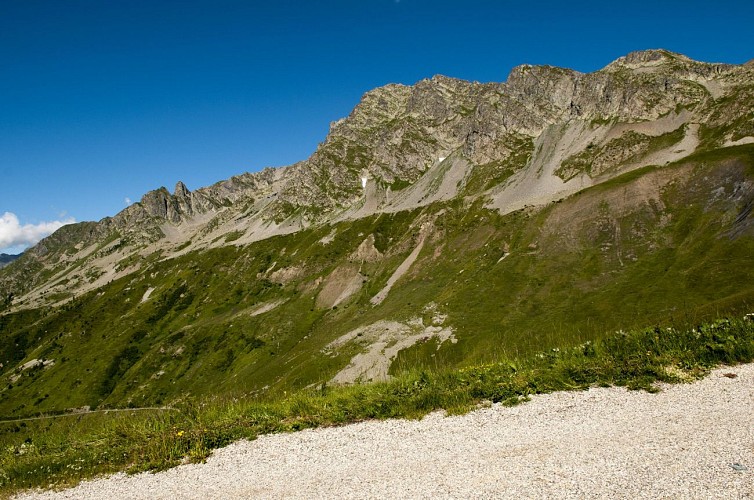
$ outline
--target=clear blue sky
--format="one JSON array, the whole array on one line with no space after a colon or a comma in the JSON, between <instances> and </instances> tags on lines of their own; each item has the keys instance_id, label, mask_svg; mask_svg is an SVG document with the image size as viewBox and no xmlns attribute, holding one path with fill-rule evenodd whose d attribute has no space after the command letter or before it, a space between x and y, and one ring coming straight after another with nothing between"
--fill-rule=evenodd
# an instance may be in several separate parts
<instances>
[{"instance_id":1,"label":"clear blue sky","mask_svg":"<svg viewBox=\"0 0 754 500\"><path fill-rule=\"evenodd\" d=\"M410 84L437 73L477 81L504 81L513 66L523 63L558 65L593 72L632 49L667 48L700 60L742 63L754 57L754 1L729 1L539 2L411 0L254 1L214 0L0 0L0 252L9 250L8 234L35 235L46 229L34 225L59 220L96 220L124 209L127 198L136 202L146 191L184 181L191 190L243 172L287 164L307 158L324 138L330 122L348 114L366 90L391 82ZM19 235L10 251L24 248Z\"/></svg>"}]
</instances>

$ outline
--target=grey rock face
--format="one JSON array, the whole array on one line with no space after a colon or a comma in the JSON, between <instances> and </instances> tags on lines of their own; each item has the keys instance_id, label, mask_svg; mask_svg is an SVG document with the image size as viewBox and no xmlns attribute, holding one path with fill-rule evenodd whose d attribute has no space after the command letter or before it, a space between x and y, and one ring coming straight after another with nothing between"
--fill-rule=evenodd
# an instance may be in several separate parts
<instances>
[{"instance_id":1,"label":"grey rock face","mask_svg":"<svg viewBox=\"0 0 754 500\"><path fill-rule=\"evenodd\" d=\"M274 192L276 197L267 210L271 219L291 211L291 207L303 208L305 212L321 214L347 206L360 196L360 179L363 171L380 184L390 185L397 181L413 183L440 158L459 150L473 165L504 161L512 155L511 137L525 136L535 139L549 126L574 120L589 122L608 121L632 123L655 120L680 108L706 111L714 101L710 87L721 88L737 83L734 77L746 72L743 66L701 63L665 50L647 50L627 54L595 73L585 74L572 70L547 66L520 65L512 70L505 83L468 82L439 75L410 86L391 84L367 92L349 116L331 124L330 133L309 159L283 169L269 169L256 174L246 174L191 192L179 181L172 195L163 189L148 193L140 202L147 214L174 223L241 202L251 203ZM700 111L698 121L705 120Z\"/></svg>"}]
</instances>

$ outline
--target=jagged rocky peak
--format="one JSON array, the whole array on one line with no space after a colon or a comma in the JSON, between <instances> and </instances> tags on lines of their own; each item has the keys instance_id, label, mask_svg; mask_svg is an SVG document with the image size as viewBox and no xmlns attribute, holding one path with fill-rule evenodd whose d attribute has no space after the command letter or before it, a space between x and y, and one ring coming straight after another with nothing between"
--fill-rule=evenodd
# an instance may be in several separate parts
<instances>
[{"instance_id":1,"label":"jagged rocky peak","mask_svg":"<svg viewBox=\"0 0 754 500\"><path fill-rule=\"evenodd\" d=\"M331 123L329 138L342 132L342 129L355 127L370 128L396 118L405 110L405 106L411 92L411 87L400 84L389 84L366 92L349 116Z\"/></svg>"},{"instance_id":2,"label":"jagged rocky peak","mask_svg":"<svg viewBox=\"0 0 754 500\"><path fill-rule=\"evenodd\" d=\"M480 101L479 96L484 93L499 89L501 84L481 84L439 75L422 80L411 86L396 84L388 84L365 93L360 101L349 116L330 124L330 132L324 144L339 143L343 138L358 139L363 144L371 141L362 137L369 130L379 127L383 133L382 142L400 141L402 134L395 135L390 131L399 130L420 125L434 127L458 114L471 112Z\"/></svg>"},{"instance_id":3,"label":"jagged rocky peak","mask_svg":"<svg viewBox=\"0 0 754 500\"><path fill-rule=\"evenodd\" d=\"M415 117L419 117L435 122L446 119L451 111L453 104L448 97L455 94L447 87L438 82L434 82L431 80L422 80L414 86L407 104L407 111Z\"/></svg>"},{"instance_id":4,"label":"jagged rocky peak","mask_svg":"<svg viewBox=\"0 0 754 500\"><path fill-rule=\"evenodd\" d=\"M619 58L607 66L621 66L631 68L635 68L657 66L668 63L681 61L682 62L694 62L686 56L663 49L649 49L647 50L635 51Z\"/></svg>"},{"instance_id":5,"label":"jagged rocky peak","mask_svg":"<svg viewBox=\"0 0 754 500\"><path fill-rule=\"evenodd\" d=\"M705 83L719 74L719 66L695 62L685 56L664 50L647 50L628 54L599 71L588 73L553 66L525 64L514 68L505 83L479 83L438 75L420 81L413 85L390 84L367 92L349 116L331 124L330 134L306 164L311 173L304 184L286 192L307 192L306 198L338 200L340 186L331 185L330 180L357 178L357 174L344 171L367 169L373 177L391 182L397 178L412 182L436 161L442 152L461 150L474 164L499 160L508 149L504 143L509 135L536 137L550 125L575 118L587 121L600 120L632 122L655 119L681 106L691 106L704 103L709 91L694 82ZM325 196L317 192L322 186L331 191ZM725 90L718 86L710 89L718 94Z\"/></svg>"},{"instance_id":6,"label":"jagged rocky peak","mask_svg":"<svg viewBox=\"0 0 754 500\"><path fill-rule=\"evenodd\" d=\"M178 181L175 187L174 191L174 195L175 197L179 197L186 198L190 193L190 192L186 186L182 181Z\"/></svg>"},{"instance_id":7,"label":"jagged rocky peak","mask_svg":"<svg viewBox=\"0 0 754 500\"><path fill-rule=\"evenodd\" d=\"M452 94L459 91L465 93L470 86L474 86L485 85L478 82L474 82L446 76L441 74L437 74L429 78L421 80L414 85L414 91L424 89L433 89L439 91L444 91L448 94Z\"/></svg>"},{"instance_id":8,"label":"jagged rocky peak","mask_svg":"<svg viewBox=\"0 0 754 500\"><path fill-rule=\"evenodd\" d=\"M570 81L583 74L575 70L547 65L538 65L524 64L514 67L510 72L506 81L506 87L510 90L526 89L530 87L538 87L544 82Z\"/></svg>"},{"instance_id":9,"label":"jagged rocky peak","mask_svg":"<svg viewBox=\"0 0 754 500\"><path fill-rule=\"evenodd\" d=\"M340 136L351 136L353 131L363 131L376 127L383 127L395 120L408 117L431 125L447 119L460 110L468 111L470 106L474 106L480 94L492 91L499 91L501 84L472 82L440 75L436 75L431 78L421 80L413 85L389 84L366 92L349 116L330 123L330 133L325 143Z\"/></svg>"},{"instance_id":10,"label":"jagged rocky peak","mask_svg":"<svg viewBox=\"0 0 754 500\"><path fill-rule=\"evenodd\" d=\"M515 66L511 71L505 83L505 92L512 97L520 101L533 103L551 119L553 110L550 106L554 106L558 109L564 109L568 107L575 89L575 83L583 74L574 70L545 65L525 65Z\"/></svg>"},{"instance_id":11,"label":"jagged rocky peak","mask_svg":"<svg viewBox=\"0 0 754 500\"><path fill-rule=\"evenodd\" d=\"M165 187L160 188L149 192L144 195L139 203L141 207L148 215L169 221L175 223L181 222L185 217L193 214L192 200L191 194L183 183L179 182L176 186L174 195L171 195Z\"/></svg>"},{"instance_id":12,"label":"jagged rocky peak","mask_svg":"<svg viewBox=\"0 0 754 500\"><path fill-rule=\"evenodd\" d=\"M703 79L710 79L741 67L731 64L700 62L681 54L662 49L651 49L632 52L615 60L604 68L602 72L616 72L624 70L633 70L639 73L656 73L694 80Z\"/></svg>"},{"instance_id":13,"label":"jagged rocky peak","mask_svg":"<svg viewBox=\"0 0 754 500\"><path fill-rule=\"evenodd\" d=\"M144 210L149 214L154 216L163 217L163 218L167 216L167 200L172 197L165 187L162 187L158 189L150 191L143 195L139 203Z\"/></svg>"},{"instance_id":14,"label":"jagged rocky peak","mask_svg":"<svg viewBox=\"0 0 754 500\"><path fill-rule=\"evenodd\" d=\"M415 119L423 120L430 125L439 125L448 120L471 114L481 104L489 101L500 92L501 87L499 83L487 83L471 82L441 75L436 75L431 78L419 81L413 86L410 98L407 104L407 112Z\"/></svg>"}]
</instances>

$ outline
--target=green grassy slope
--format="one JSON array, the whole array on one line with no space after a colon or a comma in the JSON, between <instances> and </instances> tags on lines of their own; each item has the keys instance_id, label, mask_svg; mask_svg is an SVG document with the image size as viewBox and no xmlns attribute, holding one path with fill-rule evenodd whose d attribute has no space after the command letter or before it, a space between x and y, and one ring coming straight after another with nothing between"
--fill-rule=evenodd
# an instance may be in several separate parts
<instances>
[{"instance_id":1,"label":"green grassy slope","mask_svg":"<svg viewBox=\"0 0 754 500\"><path fill-rule=\"evenodd\" d=\"M205 459L211 450L243 437L252 439L262 434L349 423L367 419L416 418L443 407L450 413L462 413L492 401L510 405L528 400L529 395L566 390L583 390L593 386L616 385L655 391L654 382L691 382L719 363L731 364L754 361L754 322L750 314L744 318L720 320L683 330L652 328L610 335L596 342L587 342L569 349L554 349L517 359L504 359L463 369L413 370L386 382L342 387L321 386L278 397L239 398L224 396L185 399L170 408L97 412L0 422L0 497L31 487L61 488L100 474L124 470L131 472L164 469L188 460L194 462Z\"/></svg>"},{"instance_id":2,"label":"green grassy slope","mask_svg":"<svg viewBox=\"0 0 754 500\"><path fill-rule=\"evenodd\" d=\"M279 236L243 247L231 246L166 260L149 259L146 271L123 278L56 309L34 310L0 316L0 416L23 416L78 407L122 407L172 403L189 395L288 391L327 381L347 364L356 346L333 357L321 351L329 342L355 328L386 319L404 321L421 314L426 305L434 302L452 327L459 342L437 345L433 340L402 351L390 369L394 375L411 369L462 367L595 340L610 331L649 325L685 325L727 313L748 311L754 303L754 226L751 215L754 192L754 146L746 145L697 155L677 164L633 172L540 209L527 209L504 216L461 199L396 214L384 214ZM364 286L350 299L332 308L319 307L317 298L334 269L360 268ZM421 223L430 226L420 256L381 304L375 307L369 302L418 243ZM359 259L357 249L372 234L379 258ZM17 369L30 359L54 360L54 364ZM277 306L255 315L263 304Z\"/></svg>"}]
</instances>

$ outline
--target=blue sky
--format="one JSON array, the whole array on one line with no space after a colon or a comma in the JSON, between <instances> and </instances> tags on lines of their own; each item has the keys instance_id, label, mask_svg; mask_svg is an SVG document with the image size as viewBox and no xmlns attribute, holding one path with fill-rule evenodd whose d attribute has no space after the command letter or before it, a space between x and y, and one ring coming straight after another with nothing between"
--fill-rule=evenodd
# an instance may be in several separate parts
<instances>
[{"instance_id":1,"label":"blue sky","mask_svg":"<svg viewBox=\"0 0 754 500\"><path fill-rule=\"evenodd\" d=\"M215 0L0 0L0 251L18 251L63 222L94 220L116 213L149 190L183 181L192 190L246 171L289 164L307 158L324 139L330 122L348 114L366 90L392 82L410 84L436 74L480 81L504 81L513 66L524 63L564 66L590 72L633 50L663 47L705 61L742 63L754 57L754 1L727 1L541 2L410 0L255 1Z\"/></svg>"}]
</instances>

